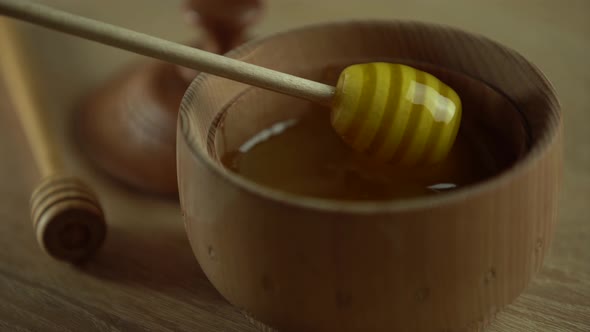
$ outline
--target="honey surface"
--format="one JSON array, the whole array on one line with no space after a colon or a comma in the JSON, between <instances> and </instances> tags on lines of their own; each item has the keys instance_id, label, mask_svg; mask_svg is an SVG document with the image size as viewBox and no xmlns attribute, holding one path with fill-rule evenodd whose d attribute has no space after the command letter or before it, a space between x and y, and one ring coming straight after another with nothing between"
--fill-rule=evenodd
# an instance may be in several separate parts
<instances>
[{"instance_id":1,"label":"honey surface","mask_svg":"<svg viewBox=\"0 0 590 332\"><path fill-rule=\"evenodd\" d=\"M244 143L239 150L228 153L222 157L223 164L232 171L257 183L283 191L306 196L345 200L386 200L438 194L459 188L481 180L494 174L494 170L484 164L480 151L475 151L469 140L460 133L448 157L437 165L418 167L407 167L381 162L354 151L344 143L331 127L329 112L317 106L300 118L282 122L264 130Z\"/></svg>"}]
</instances>

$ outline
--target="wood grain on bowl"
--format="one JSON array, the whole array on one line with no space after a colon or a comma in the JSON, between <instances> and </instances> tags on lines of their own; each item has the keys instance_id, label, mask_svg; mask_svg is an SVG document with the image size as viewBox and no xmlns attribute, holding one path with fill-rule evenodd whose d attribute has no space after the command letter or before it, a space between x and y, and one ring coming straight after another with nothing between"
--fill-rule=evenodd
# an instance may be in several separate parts
<instances>
[{"instance_id":1,"label":"wood grain on bowl","mask_svg":"<svg viewBox=\"0 0 590 332\"><path fill-rule=\"evenodd\" d=\"M488 325L498 312L521 294L540 267L553 237L562 162L561 113L553 89L537 69L515 52L485 38L448 27L414 22L361 21L312 26L270 37L238 48L230 56L270 68L315 80L321 79L332 66L380 60L407 60L438 68L450 85L464 93L471 107L464 110L466 121L461 130L468 131L498 158L501 172L483 182L446 194L411 200L360 203L324 200L285 194L243 179L223 168L219 161L219 155L272 123L287 119L302 109L288 110L288 98L209 75L200 76L189 88L181 107L177 144L180 197L187 231L195 254L207 277L225 298L263 324L281 331L356 331L360 330L477 331Z\"/></svg>"}]
</instances>

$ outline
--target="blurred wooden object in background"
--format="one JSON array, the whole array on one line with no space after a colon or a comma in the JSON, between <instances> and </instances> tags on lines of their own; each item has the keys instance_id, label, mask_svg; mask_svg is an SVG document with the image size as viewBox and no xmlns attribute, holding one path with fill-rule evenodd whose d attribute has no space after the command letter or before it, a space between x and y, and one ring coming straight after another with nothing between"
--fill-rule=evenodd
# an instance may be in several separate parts
<instances>
[{"instance_id":1,"label":"blurred wooden object in background","mask_svg":"<svg viewBox=\"0 0 590 332\"><path fill-rule=\"evenodd\" d=\"M121 181L139 189L158 194L175 194L177 190L175 146L177 113L184 92L198 72L170 64L150 60L146 63L136 64L122 72L92 93L80 106L76 127L77 133L85 154L94 164ZM222 54L246 40L246 30L261 16L262 4L260 0L187 0L183 7L185 17L190 25L205 32L199 40L189 44L211 52Z\"/></svg>"}]
</instances>

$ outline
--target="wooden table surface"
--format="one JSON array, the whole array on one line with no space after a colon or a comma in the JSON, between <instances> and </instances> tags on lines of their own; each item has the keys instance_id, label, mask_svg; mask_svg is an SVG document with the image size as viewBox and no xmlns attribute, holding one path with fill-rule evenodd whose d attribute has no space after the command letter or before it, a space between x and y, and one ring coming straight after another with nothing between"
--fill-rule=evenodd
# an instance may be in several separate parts
<instances>
[{"instance_id":1,"label":"wooden table surface","mask_svg":"<svg viewBox=\"0 0 590 332\"><path fill-rule=\"evenodd\" d=\"M76 267L54 261L42 254L35 241L28 215L28 199L37 177L30 153L14 112L7 102L5 92L0 88L0 248L0 331L255 331L242 314L228 304L209 283L193 256L184 232L178 204L175 200L143 195L121 185L93 169L76 150L68 131L72 107L80 97L129 62L139 60L136 56L25 25L20 25L27 48L35 51L27 61L38 76L33 88L43 105L51 128L62 145L67 161L73 172L86 178L98 192L105 208L109 224L109 233L104 247L95 259L83 266ZM409 1L365 0L359 2L339 0L275 0L268 3L266 18L255 29L255 34L261 35L313 22L351 18L405 18L446 23L488 36L515 49L538 65L554 84L563 105L566 137L564 179L559 221L550 253L541 271L523 295L500 314L488 331L590 331L590 217L585 210L590 202L590 64L590 0L555 1L551 0L510 1L430 0ZM141 0L105 1L49 0L44 2L82 14L181 42L196 34L179 20L180 1Z\"/></svg>"}]
</instances>

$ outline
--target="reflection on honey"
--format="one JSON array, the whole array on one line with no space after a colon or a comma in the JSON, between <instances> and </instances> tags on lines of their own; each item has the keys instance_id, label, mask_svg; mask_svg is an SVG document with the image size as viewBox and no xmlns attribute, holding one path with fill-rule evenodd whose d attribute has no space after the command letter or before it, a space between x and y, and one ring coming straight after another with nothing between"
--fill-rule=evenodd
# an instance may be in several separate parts
<instances>
[{"instance_id":1,"label":"reflection on honey","mask_svg":"<svg viewBox=\"0 0 590 332\"><path fill-rule=\"evenodd\" d=\"M284 121L262 131L241 145L239 150L230 152L223 156L222 161L227 168L257 183L280 190L296 194L321 198L348 200L382 200L408 198L425 195L439 194L471 184L493 175L495 171L484 163L481 151L475 151L468 138L460 133L448 157L442 162L436 165L418 168L414 167L407 168L389 163L380 162L354 151L344 143L331 126L328 111L317 106L300 118Z\"/></svg>"}]
</instances>

